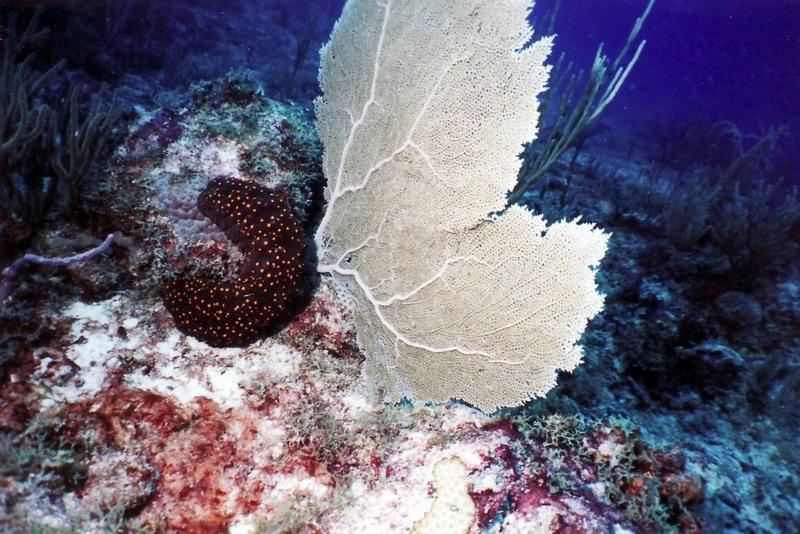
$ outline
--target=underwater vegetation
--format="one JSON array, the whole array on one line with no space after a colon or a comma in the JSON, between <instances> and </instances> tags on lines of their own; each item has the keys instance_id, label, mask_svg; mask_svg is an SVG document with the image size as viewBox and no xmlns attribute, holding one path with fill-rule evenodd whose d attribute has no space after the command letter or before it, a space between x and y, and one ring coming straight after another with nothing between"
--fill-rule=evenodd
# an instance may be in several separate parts
<instances>
[{"instance_id":1,"label":"underwater vegetation","mask_svg":"<svg viewBox=\"0 0 800 534\"><path fill-rule=\"evenodd\" d=\"M17 20L13 15L3 28L4 34L0 72L0 187L0 195L4 208L4 219L15 217L30 225L41 223L46 217L65 212L75 216L86 207L86 190L93 174L95 163L102 152L116 122L117 113L113 100L107 103L102 91L94 94L87 101L79 84L70 84L59 92L50 83L64 63L59 62L43 72L35 72L32 66L35 43L45 38L47 31L37 29L41 11L37 12L17 37Z\"/></svg>"},{"instance_id":2,"label":"underwater vegetation","mask_svg":"<svg viewBox=\"0 0 800 534\"><path fill-rule=\"evenodd\" d=\"M3 67L3 94L2 146L10 147L0 169L0 399L0 530L10 532L484 532L496 534L552 532L790 532L800 529L800 420L800 199L791 155L797 125L790 121L756 130L721 116L634 117L639 129L613 120L641 90L636 75L656 62L657 29L676 5L643 0L628 10L604 3L603 18L623 20L604 47L591 40L586 61L558 52L579 5L541 0L529 19L534 29L530 45L525 1L476 2L480 9L465 14L463 1L352 1L320 56L342 2L182 2L51 0L42 10L1 8ZM441 23L420 29L419 10ZM547 65L553 66L537 104ZM443 41L433 26L452 32Z\"/></svg>"},{"instance_id":3,"label":"underwater vegetation","mask_svg":"<svg viewBox=\"0 0 800 534\"><path fill-rule=\"evenodd\" d=\"M518 182L509 194L509 203L519 202L525 193L554 166L566 151L573 152L570 168L574 165L577 156L590 136L592 128L605 109L614 99L634 67L646 45L646 40L637 41L642 28L653 7L655 0L649 0L641 16L636 19L624 45L613 60L603 53L603 43L598 46L586 80L582 70L577 71L573 62L567 60L563 51L558 57L549 74L549 88L545 93L539 106L541 134L528 142L523 153ZM558 0L543 21L532 21L535 29L548 35L554 33L553 26L561 4Z\"/></svg>"},{"instance_id":4,"label":"underwater vegetation","mask_svg":"<svg viewBox=\"0 0 800 534\"><path fill-rule=\"evenodd\" d=\"M86 85L59 76L64 70L64 61L58 61L39 70L37 51L49 37L49 31L40 28L43 10L35 10L25 25L19 25L16 14L12 12L6 22L0 17L0 33L2 37L0 75L0 261L7 267L0 281L0 307L10 294L17 274L29 263L52 267L80 262L98 255L87 250L95 243L76 243L76 247L61 248L54 254L43 255L30 252L48 224L63 225L66 219L84 225L96 191L99 162L107 155L111 140L118 131L119 112L114 99L103 86L88 97ZM107 250L111 243L109 235L106 243L90 249L101 252Z\"/></svg>"}]
</instances>

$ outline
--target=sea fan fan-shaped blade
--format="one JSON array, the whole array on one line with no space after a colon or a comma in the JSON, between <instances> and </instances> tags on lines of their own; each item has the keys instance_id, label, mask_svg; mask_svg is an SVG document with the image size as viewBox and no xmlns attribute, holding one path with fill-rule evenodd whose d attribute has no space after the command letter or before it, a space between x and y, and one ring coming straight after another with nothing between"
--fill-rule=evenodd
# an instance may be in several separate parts
<instances>
[{"instance_id":1,"label":"sea fan fan-shaped blade","mask_svg":"<svg viewBox=\"0 0 800 534\"><path fill-rule=\"evenodd\" d=\"M490 215L506 208L506 196L516 181L522 144L536 136L537 96L545 87L548 70L544 63L551 46L549 38L530 43L532 35L527 19L531 3L525 0L464 1L460 0L350 0L322 54L320 81L324 94L316 102L319 132L324 145L327 208L316 235L320 271L332 274L354 306L359 344L366 353L365 378L391 401L406 397L425 402L460 398L486 411L523 402L548 391L555 383L557 370L572 370L582 359L576 344L588 320L603 307L595 286L593 269L605 253L607 235L587 224L563 221L548 228L541 218L520 207L511 207L498 216Z\"/></svg>"}]
</instances>

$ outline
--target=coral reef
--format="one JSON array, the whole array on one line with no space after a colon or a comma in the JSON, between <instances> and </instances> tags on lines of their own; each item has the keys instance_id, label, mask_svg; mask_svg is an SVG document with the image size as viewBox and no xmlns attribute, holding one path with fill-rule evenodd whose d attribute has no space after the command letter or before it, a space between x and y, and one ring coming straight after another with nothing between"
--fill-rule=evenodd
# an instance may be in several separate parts
<instances>
[{"instance_id":1,"label":"coral reef","mask_svg":"<svg viewBox=\"0 0 800 534\"><path fill-rule=\"evenodd\" d=\"M175 331L158 300L133 302L128 294L90 305L77 303L63 312L69 328L61 337L66 350L25 349L31 370L15 373L17 395L24 387L29 405L37 405L40 418L58 422L58 432L78 454L64 461L82 475L66 486L36 486L10 471L5 482L14 496L4 523L13 531L54 524L85 531L122 516L129 527L189 531L286 532L303 528L325 532L407 532L430 511L439 493L433 484L435 468L444 460L461 462L475 527L496 532L522 532L537 524L548 530L570 525L588 531L611 527L654 531L692 518L688 509L699 497L678 458L652 449L631 434L599 421L572 427L552 418L526 426L504 418L491 418L458 403L433 407L375 406L360 392L359 369L362 361L348 345L353 336L352 319L327 283L321 285L308 312L277 337L247 348L213 349ZM314 337L337 338L326 350L315 346ZM668 507L674 495L684 499L679 515ZM4 422L25 423L23 414L17 414ZM31 431L32 435L51 441L55 435ZM51 503L32 514L40 498Z\"/></svg>"},{"instance_id":2,"label":"coral reef","mask_svg":"<svg viewBox=\"0 0 800 534\"><path fill-rule=\"evenodd\" d=\"M796 314L788 303L800 276L797 266L800 207L791 188L770 172L768 162L776 157L775 135L752 137L750 147L740 147L728 129L714 128L716 144L723 145L713 157L701 150L702 161L679 161L676 168L666 167L635 151L623 159L618 148L591 142L576 164L569 191L564 190L569 163L565 157L543 184L527 193L526 200L554 220L579 213L613 231L608 253L599 273L600 288L607 293L606 310L591 323L584 338L586 354L584 366L562 383L546 401L527 410L532 414L580 414L598 417L625 414L651 439L686 443L686 467L706 481L702 515L709 530L779 531L784 524L798 524L800 508L784 496L798 492L800 480L796 475L800 457L785 444L797 439L797 395L787 395L800 370ZM725 244L717 238L722 235L738 236ZM650 151L655 141L648 138L642 148Z\"/></svg>"},{"instance_id":3,"label":"coral reef","mask_svg":"<svg viewBox=\"0 0 800 534\"><path fill-rule=\"evenodd\" d=\"M681 462L663 460L679 452L663 453L632 432L594 418L562 432L556 419L489 417L459 403L413 408L406 404L377 406L368 400L359 377L364 360L356 345L353 317L327 280L312 290L309 303L274 336L244 348L214 348L177 330L159 294L167 273L211 271L234 278L248 257L246 250L232 252L196 206L197 195L207 187L249 184L287 189L290 208L309 231L313 225L320 174L313 164L320 156L311 124L297 108L268 99L244 77L235 75L195 87L180 105L141 115L119 154L113 178L121 189L106 208L118 215L115 253L66 269L60 282L35 271L20 281L5 324L0 383L0 423L5 441L28 455L3 465L18 466L2 473L4 530L22 532L58 526L75 531L138 529L146 531L331 532L407 532L428 513L436 500L434 467L447 458L464 464L467 492L474 508L471 531L510 532L563 529L649 531L695 524L699 485ZM108 270L126 273L110 287L104 280ZM83 287L114 288L83 294ZM46 474L44 478L27 477L30 469ZM60 298L43 299L55 287Z\"/></svg>"},{"instance_id":4,"label":"coral reef","mask_svg":"<svg viewBox=\"0 0 800 534\"><path fill-rule=\"evenodd\" d=\"M1 176L18 207L0 212L0 265L7 266L27 253L54 259L93 249L112 231L115 245L91 260L56 268L27 263L0 312L0 529L4 532L314 532L409 532L449 497L456 497L470 534L552 532L787 532L800 530L800 404L800 251L800 203L793 190L797 175L780 151L791 144L785 127L766 128L759 135L698 116L646 133L601 121L519 198L553 222L577 216L612 231L607 255L595 276L607 302L582 336L584 363L538 401L488 417L462 403L374 405L359 378L366 359L356 343L356 320L330 281L311 281L274 335L244 347L215 348L178 330L160 295L166 281L180 275L235 281L248 259L197 206L198 196L211 184L236 180L282 191L306 238L317 228L323 206L322 156L308 102L317 92L315 50L331 21L292 2L224 2L225 18L204 3L46 1L49 7L25 38L27 14L21 13L16 49L3 81L21 101L0 110L27 118L0 132L6 156L25 153L14 130L19 124L53 149ZM114 84L119 115L84 183L81 215L58 214L65 200L51 156L70 166L67 132L44 136L52 121L37 126L37 109L46 104L67 127L70 87L86 87L71 107L83 123L103 82ZM436 484L436 466L455 465L459 492L449 494ZM613 104L631 105L630 96L645 85L631 77ZM642 36L664 20L664 3L657 3ZM654 48L651 36L632 76L643 72ZM648 1L629 9L621 35ZM99 112L107 109L109 90L97 102ZM277 100L276 94L300 99L298 103ZM233 65L251 69L224 74ZM759 119L760 106L746 112Z\"/></svg>"},{"instance_id":5,"label":"coral reef","mask_svg":"<svg viewBox=\"0 0 800 534\"><path fill-rule=\"evenodd\" d=\"M300 222L302 232L307 235L319 209L314 200L321 195L318 156L320 149L306 112L298 107L267 98L252 77L242 73L232 73L220 80L198 83L164 107L152 112L141 109L137 124L120 150L113 180L123 185L108 208L122 233L137 241L131 267L142 289L161 290L165 281L176 276L203 274L218 279L236 279L246 255L227 242L225 232L202 213L197 204L198 197L215 178L250 182L270 189L285 191L288 198L286 206Z\"/></svg>"}]
</instances>

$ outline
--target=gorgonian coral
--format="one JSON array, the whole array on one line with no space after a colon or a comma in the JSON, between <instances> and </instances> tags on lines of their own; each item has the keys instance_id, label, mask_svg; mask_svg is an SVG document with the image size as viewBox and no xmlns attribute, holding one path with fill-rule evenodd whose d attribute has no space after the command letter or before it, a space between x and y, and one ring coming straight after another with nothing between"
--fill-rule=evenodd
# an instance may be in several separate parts
<instances>
[{"instance_id":1,"label":"gorgonian coral","mask_svg":"<svg viewBox=\"0 0 800 534\"><path fill-rule=\"evenodd\" d=\"M507 194L517 182L522 145L536 136L539 104L535 96L546 87L551 38L532 41L529 0L480 1L444 0L349 0L321 56L320 85L323 93L315 102L318 130L323 145L327 208L314 237L319 254L318 272L331 274L352 306L358 342L366 357L363 374L370 389L392 403L405 397L421 402L460 398L487 412L545 395L555 384L558 372L574 370L583 356L578 342L589 319L603 308L603 297L597 290L594 271L605 253L608 235L589 224L566 220L548 226L543 218L518 205L507 206Z\"/></svg>"},{"instance_id":2,"label":"gorgonian coral","mask_svg":"<svg viewBox=\"0 0 800 534\"><path fill-rule=\"evenodd\" d=\"M213 346L239 346L253 341L280 321L291 299L296 295L303 272L305 245L301 224L291 211L286 194L249 181L226 178L218 178L211 181L198 198L198 207L203 214L214 222L239 249L244 257L238 277L231 280L221 280L204 274L178 277L168 282L164 292L165 303L180 330Z\"/></svg>"}]
</instances>

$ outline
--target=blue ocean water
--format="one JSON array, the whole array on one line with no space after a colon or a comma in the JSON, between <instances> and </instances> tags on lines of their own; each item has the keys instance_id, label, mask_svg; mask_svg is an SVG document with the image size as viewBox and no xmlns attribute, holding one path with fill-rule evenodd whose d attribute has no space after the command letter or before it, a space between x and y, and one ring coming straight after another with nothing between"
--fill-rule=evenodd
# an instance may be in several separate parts
<instances>
[{"instance_id":1,"label":"blue ocean water","mask_svg":"<svg viewBox=\"0 0 800 534\"><path fill-rule=\"evenodd\" d=\"M604 118L638 134L647 124L695 119L706 121L732 121L748 134L760 134L767 126L787 124L796 131L800 108L800 6L791 0L713 0L705 2L675 0L656 2L640 36L647 41L646 50ZM563 0L554 28L557 35L555 50L564 52L580 66L589 66L599 42L604 42L611 53L623 45L632 21L641 14L644 2L613 0L594 2L569 1ZM785 147L784 176L789 180L797 181L800 156L796 148ZM558 3L552 0L539 0L533 12L542 17Z\"/></svg>"},{"instance_id":2,"label":"blue ocean water","mask_svg":"<svg viewBox=\"0 0 800 534\"><path fill-rule=\"evenodd\" d=\"M531 419L545 415L626 419L649 443L682 448L688 470L703 480L704 498L663 505L672 512L664 530L723 532L791 532L800 530L800 455L797 450L800 402L800 198L792 187L800 183L800 4L795 0L656 0L633 47L644 38L648 43L612 103L578 142L516 200L553 220L580 217L613 232L609 253L598 273L598 286L606 295L606 309L591 322L584 337L585 363L545 397L513 412ZM327 40L344 4L343 0L221 0L156 2L152 0L69 1L0 2L0 27L16 24L17 36L40 7L38 29L47 30L22 46L35 73L64 61L35 98L53 108L66 106L68 87L80 86L87 110L91 93L109 106L115 91L118 110L96 156L96 168L110 165L117 146L133 147L129 134L151 114L163 119L158 135L171 141L180 135L187 94L195 105L216 109L247 100L259 86L269 98L300 105L307 120L313 121L313 100L318 94L319 49ZM72 205L65 185L43 157L27 155L18 162L0 154L0 268L43 243L45 233L69 224L95 236L113 228L115 221L94 206ZM554 62L561 52L582 76L576 84L580 94L599 43L613 60L647 3L643 0L538 0L530 19L543 31L553 10ZM29 331L30 310L63 289L43 287L18 292L19 307L9 308L0 335L2 342ZM132 286L131 275L108 281L99 294L112 294ZM64 139L35 146L38 152L63 150ZM553 129L553 116L543 116L542 138ZM690 526L677 520L685 511L699 520ZM113 183L101 193L110 196L123 187ZM0 367L14 359L0 352ZM86 193L99 185L86 178Z\"/></svg>"},{"instance_id":3,"label":"blue ocean water","mask_svg":"<svg viewBox=\"0 0 800 534\"><path fill-rule=\"evenodd\" d=\"M266 82L302 101L309 101L316 92L315 84L318 49L326 39L343 5L343 0L297 1L291 0L153 3L142 0L113 0L84 3L55 1L18 3L28 9L37 5L48 6L47 21L67 39L86 38L79 50L67 41L51 44L97 79L109 81L132 75L151 76L170 86L191 83L197 76L223 73L233 69L252 69L261 73ZM644 55L604 117L606 122L618 122L634 132L648 123L699 118L705 121L732 121L746 133L758 134L769 125L794 124L800 114L797 95L800 88L797 57L800 52L800 27L797 4L791 0L716 0L700 3L687 0L657 1L640 37L648 41ZM604 43L607 54L620 50L635 18L641 14L646 3L630 0L609 0L596 2L541 0L535 3L533 19L543 20L556 6L554 59L563 51L578 69L588 69L599 43ZM288 89L272 72L278 66L302 72ZM280 24L277 31L268 24Z\"/></svg>"}]
</instances>

